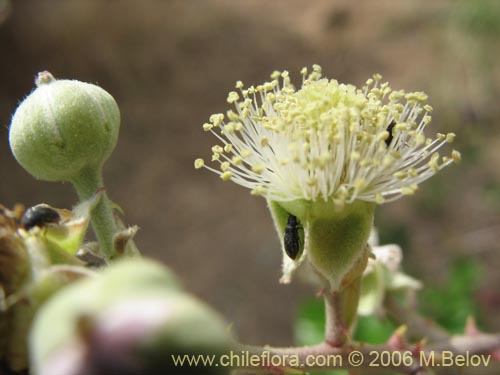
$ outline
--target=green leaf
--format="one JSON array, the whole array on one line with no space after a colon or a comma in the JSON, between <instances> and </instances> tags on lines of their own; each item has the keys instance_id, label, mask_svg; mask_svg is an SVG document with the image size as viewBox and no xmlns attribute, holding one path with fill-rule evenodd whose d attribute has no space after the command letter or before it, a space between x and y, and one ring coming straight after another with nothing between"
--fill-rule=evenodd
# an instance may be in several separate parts
<instances>
[{"instance_id":1,"label":"green leaf","mask_svg":"<svg viewBox=\"0 0 500 375\"><path fill-rule=\"evenodd\" d=\"M361 317L358 317L357 325L353 336L355 340L372 344L381 344L387 342L387 341L397 327L393 323L387 319L380 318L372 316L365 316Z\"/></svg>"},{"instance_id":2,"label":"green leaf","mask_svg":"<svg viewBox=\"0 0 500 375\"><path fill-rule=\"evenodd\" d=\"M298 345L313 345L318 343L324 341L325 313L323 299L317 298L315 299L311 299L301 304L295 326L295 340Z\"/></svg>"},{"instance_id":3,"label":"green leaf","mask_svg":"<svg viewBox=\"0 0 500 375\"><path fill-rule=\"evenodd\" d=\"M477 305L473 299L473 294L477 287L480 279L481 269L475 261L469 258L463 258L455 261L451 268L447 280L443 285L435 287L428 287L422 291L420 296L421 308L424 314L433 318L441 325L448 330L454 333L462 333L467 317L471 315L477 318L479 313Z\"/></svg>"}]
</instances>

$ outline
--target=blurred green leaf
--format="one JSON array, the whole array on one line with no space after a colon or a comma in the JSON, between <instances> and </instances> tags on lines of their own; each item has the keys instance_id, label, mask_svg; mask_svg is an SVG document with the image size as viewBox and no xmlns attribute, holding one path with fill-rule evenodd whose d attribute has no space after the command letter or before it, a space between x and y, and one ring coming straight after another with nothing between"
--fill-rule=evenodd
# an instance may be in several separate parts
<instances>
[{"instance_id":1,"label":"blurred green leaf","mask_svg":"<svg viewBox=\"0 0 500 375\"><path fill-rule=\"evenodd\" d=\"M299 308L299 313L295 325L295 340L298 345L313 345L323 341L324 339L325 316L323 299L317 298L303 302Z\"/></svg>"},{"instance_id":2,"label":"blurred green leaf","mask_svg":"<svg viewBox=\"0 0 500 375\"><path fill-rule=\"evenodd\" d=\"M473 293L477 288L481 273L481 269L475 260L468 258L457 260L451 267L447 281L443 285L435 287L428 286L420 293L421 308L424 314L434 319L445 328L454 333L463 332L466 319L470 315L478 318L479 313L476 302L473 299Z\"/></svg>"},{"instance_id":3,"label":"blurred green leaf","mask_svg":"<svg viewBox=\"0 0 500 375\"><path fill-rule=\"evenodd\" d=\"M362 317L359 317L354 334L354 340L375 344L381 344L387 342L391 335L397 327L390 321L388 319L380 318L373 316L366 316Z\"/></svg>"},{"instance_id":4,"label":"blurred green leaf","mask_svg":"<svg viewBox=\"0 0 500 375\"><path fill-rule=\"evenodd\" d=\"M477 1L465 0L458 1L456 8L455 17L458 25L466 31L485 37L497 37L500 33L500 2L497 0L481 0Z\"/></svg>"}]
</instances>

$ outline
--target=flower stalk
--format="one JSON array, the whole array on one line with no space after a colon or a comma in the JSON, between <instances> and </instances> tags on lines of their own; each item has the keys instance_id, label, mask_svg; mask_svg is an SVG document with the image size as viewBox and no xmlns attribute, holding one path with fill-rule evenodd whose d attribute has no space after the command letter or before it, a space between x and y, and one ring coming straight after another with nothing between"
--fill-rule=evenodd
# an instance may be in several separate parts
<instances>
[{"instance_id":1,"label":"flower stalk","mask_svg":"<svg viewBox=\"0 0 500 375\"><path fill-rule=\"evenodd\" d=\"M102 196L91 213L91 222L102 252L108 259L114 256L114 237L117 231L117 228L110 200L107 196L106 192L103 192ZM103 187L103 181L100 171L93 168L87 168L70 181L76 190L81 201L89 200L99 189Z\"/></svg>"}]
</instances>

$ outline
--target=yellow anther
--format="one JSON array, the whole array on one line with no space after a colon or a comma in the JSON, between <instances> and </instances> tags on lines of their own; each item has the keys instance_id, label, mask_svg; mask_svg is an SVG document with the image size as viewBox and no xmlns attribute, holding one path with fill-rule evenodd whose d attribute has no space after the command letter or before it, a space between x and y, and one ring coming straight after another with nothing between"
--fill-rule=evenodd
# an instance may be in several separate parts
<instances>
[{"instance_id":1,"label":"yellow anther","mask_svg":"<svg viewBox=\"0 0 500 375\"><path fill-rule=\"evenodd\" d=\"M204 131L208 131L212 130L214 126L212 124L206 123L204 124L203 125L203 129Z\"/></svg>"},{"instance_id":2,"label":"yellow anther","mask_svg":"<svg viewBox=\"0 0 500 375\"><path fill-rule=\"evenodd\" d=\"M221 154L223 151L223 147L219 145L216 145L211 148L211 149L213 153L216 153Z\"/></svg>"},{"instance_id":3,"label":"yellow anther","mask_svg":"<svg viewBox=\"0 0 500 375\"><path fill-rule=\"evenodd\" d=\"M254 173L260 174L266 169L265 165L259 164L261 165L255 165L251 167L253 168L251 168Z\"/></svg>"},{"instance_id":4,"label":"yellow anther","mask_svg":"<svg viewBox=\"0 0 500 375\"><path fill-rule=\"evenodd\" d=\"M224 117L224 114L220 113L218 114L214 114L210 116L209 121L216 127L220 125L223 121Z\"/></svg>"},{"instance_id":5,"label":"yellow anther","mask_svg":"<svg viewBox=\"0 0 500 375\"><path fill-rule=\"evenodd\" d=\"M224 171L226 172L223 172L220 176L221 179L225 181L231 180L230 179L234 176L232 175L234 174L229 171Z\"/></svg>"},{"instance_id":6,"label":"yellow anther","mask_svg":"<svg viewBox=\"0 0 500 375\"><path fill-rule=\"evenodd\" d=\"M251 194L254 195L261 196L265 196L266 192L266 191L265 187L258 185L260 186L256 186L253 190L252 188Z\"/></svg>"},{"instance_id":7,"label":"yellow anther","mask_svg":"<svg viewBox=\"0 0 500 375\"><path fill-rule=\"evenodd\" d=\"M199 158L194 161L194 165L195 169L199 169L203 167L205 164L203 159L201 158Z\"/></svg>"},{"instance_id":8,"label":"yellow anther","mask_svg":"<svg viewBox=\"0 0 500 375\"><path fill-rule=\"evenodd\" d=\"M431 157L430 161L428 163L429 167L435 172L438 172L439 170L439 155L438 153L434 153Z\"/></svg>"},{"instance_id":9,"label":"yellow anther","mask_svg":"<svg viewBox=\"0 0 500 375\"><path fill-rule=\"evenodd\" d=\"M424 134L422 133L417 133L415 137L416 141L417 146L418 145L420 145L424 144L424 143L426 139Z\"/></svg>"},{"instance_id":10,"label":"yellow anther","mask_svg":"<svg viewBox=\"0 0 500 375\"><path fill-rule=\"evenodd\" d=\"M404 195L412 195L417 191L418 187L417 185L410 185L401 188L401 193Z\"/></svg>"},{"instance_id":11,"label":"yellow anther","mask_svg":"<svg viewBox=\"0 0 500 375\"><path fill-rule=\"evenodd\" d=\"M382 132L377 135L377 141L384 141L388 139L390 135L388 131L386 130Z\"/></svg>"},{"instance_id":12,"label":"yellow anther","mask_svg":"<svg viewBox=\"0 0 500 375\"><path fill-rule=\"evenodd\" d=\"M246 158L250 156L251 155L251 151L247 149L245 149L240 152L240 153L243 158Z\"/></svg>"},{"instance_id":13,"label":"yellow anther","mask_svg":"<svg viewBox=\"0 0 500 375\"><path fill-rule=\"evenodd\" d=\"M232 122L230 122L223 126L224 132L229 134L234 132L235 130L235 124Z\"/></svg>"},{"instance_id":14,"label":"yellow anther","mask_svg":"<svg viewBox=\"0 0 500 375\"><path fill-rule=\"evenodd\" d=\"M402 122L403 123L399 123L394 126L394 131L401 132L408 131L412 128L411 127L409 124Z\"/></svg>"},{"instance_id":15,"label":"yellow anther","mask_svg":"<svg viewBox=\"0 0 500 375\"><path fill-rule=\"evenodd\" d=\"M226 161L220 164L220 168L223 172L227 171L230 167L230 163Z\"/></svg>"},{"instance_id":16,"label":"yellow anther","mask_svg":"<svg viewBox=\"0 0 500 375\"><path fill-rule=\"evenodd\" d=\"M229 110L226 112L226 116L227 116L229 120L234 121L236 121L240 119L239 115L235 112L233 110Z\"/></svg>"},{"instance_id":17,"label":"yellow anther","mask_svg":"<svg viewBox=\"0 0 500 375\"><path fill-rule=\"evenodd\" d=\"M238 93L234 91L233 91L229 93L227 98L227 102L231 104L238 101L239 97Z\"/></svg>"},{"instance_id":18,"label":"yellow anther","mask_svg":"<svg viewBox=\"0 0 500 375\"><path fill-rule=\"evenodd\" d=\"M242 163L243 159L239 156L234 156L231 160L234 165L238 165Z\"/></svg>"},{"instance_id":19,"label":"yellow anther","mask_svg":"<svg viewBox=\"0 0 500 375\"><path fill-rule=\"evenodd\" d=\"M281 72L276 70L269 76L273 79L279 79L281 76Z\"/></svg>"},{"instance_id":20,"label":"yellow anther","mask_svg":"<svg viewBox=\"0 0 500 375\"><path fill-rule=\"evenodd\" d=\"M322 68L321 66L317 64L313 64L312 68L314 72L320 73L322 72Z\"/></svg>"}]
</instances>

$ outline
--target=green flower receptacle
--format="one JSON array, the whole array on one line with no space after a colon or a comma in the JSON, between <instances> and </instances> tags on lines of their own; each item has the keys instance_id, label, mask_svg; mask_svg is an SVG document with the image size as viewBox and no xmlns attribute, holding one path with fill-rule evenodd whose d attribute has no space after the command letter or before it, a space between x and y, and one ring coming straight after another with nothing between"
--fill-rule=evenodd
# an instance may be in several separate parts
<instances>
[{"instance_id":1,"label":"green flower receptacle","mask_svg":"<svg viewBox=\"0 0 500 375\"><path fill-rule=\"evenodd\" d=\"M284 221L288 214L296 215L304 229L305 238L304 247L304 255L296 262L302 262L306 257L320 277L327 280L329 291L339 291L341 287L360 277L366 264L367 248L367 243L373 223L375 204L367 202L358 201L339 207L333 202L296 200L288 202L270 202L269 206L281 237L283 236Z\"/></svg>"},{"instance_id":2,"label":"green flower receptacle","mask_svg":"<svg viewBox=\"0 0 500 375\"><path fill-rule=\"evenodd\" d=\"M355 267L357 262L365 255L367 242L373 222L373 218L375 205L359 201L345 206L342 210L327 217L323 216L316 219L312 219L308 227L309 241L309 258L318 273L328 280L332 291L340 289L341 283L349 284L349 280L344 280L345 276L354 268L359 268L358 272L354 271L354 275L349 275L353 280L360 276L364 269L363 265Z\"/></svg>"}]
</instances>

